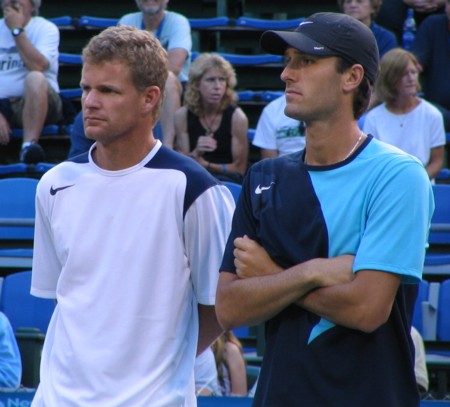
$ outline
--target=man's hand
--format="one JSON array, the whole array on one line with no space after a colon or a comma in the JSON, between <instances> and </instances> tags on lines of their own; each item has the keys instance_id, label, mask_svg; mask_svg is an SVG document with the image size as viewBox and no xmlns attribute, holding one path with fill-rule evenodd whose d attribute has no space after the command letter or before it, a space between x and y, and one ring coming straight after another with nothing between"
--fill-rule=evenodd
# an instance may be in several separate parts
<instances>
[{"instance_id":1,"label":"man's hand","mask_svg":"<svg viewBox=\"0 0 450 407\"><path fill-rule=\"evenodd\" d=\"M235 257L234 263L236 267L237 275L241 278L246 278L273 274L283 270L282 268L275 263L270 257L265 249L255 241L245 236L244 237L235 239L234 242L235 248L233 253Z\"/></svg>"},{"instance_id":2,"label":"man's hand","mask_svg":"<svg viewBox=\"0 0 450 407\"><path fill-rule=\"evenodd\" d=\"M3 11L4 19L7 26L11 29L19 27L23 28L25 26L26 16L24 15L24 11L22 7L19 3L12 2L11 6L5 7Z\"/></svg>"},{"instance_id":3,"label":"man's hand","mask_svg":"<svg viewBox=\"0 0 450 407\"><path fill-rule=\"evenodd\" d=\"M405 4L406 4L410 7L414 8L416 11L424 13L428 13L433 12L445 4L445 0L403 0Z\"/></svg>"},{"instance_id":4,"label":"man's hand","mask_svg":"<svg viewBox=\"0 0 450 407\"><path fill-rule=\"evenodd\" d=\"M0 145L4 145L8 144L10 140L11 130L11 129L8 122L4 116L0 113Z\"/></svg>"}]
</instances>

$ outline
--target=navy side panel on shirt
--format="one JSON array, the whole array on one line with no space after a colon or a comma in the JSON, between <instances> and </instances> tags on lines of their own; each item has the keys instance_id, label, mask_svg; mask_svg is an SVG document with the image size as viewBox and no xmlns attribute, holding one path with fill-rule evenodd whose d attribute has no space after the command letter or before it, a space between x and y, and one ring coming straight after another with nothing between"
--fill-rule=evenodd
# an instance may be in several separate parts
<instances>
[{"instance_id":1,"label":"navy side panel on shirt","mask_svg":"<svg viewBox=\"0 0 450 407\"><path fill-rule=\"evenodd\" d=\"M194 201L204 192L209 188L215 185L218 185L219 182L194 160L179 153L163 145L157 153L146 166L148 168L171 169L175 169L183 172L186 176L187 182L183 213L183 217L185 216L187 211Z\"/></svg>"}]
</instances>

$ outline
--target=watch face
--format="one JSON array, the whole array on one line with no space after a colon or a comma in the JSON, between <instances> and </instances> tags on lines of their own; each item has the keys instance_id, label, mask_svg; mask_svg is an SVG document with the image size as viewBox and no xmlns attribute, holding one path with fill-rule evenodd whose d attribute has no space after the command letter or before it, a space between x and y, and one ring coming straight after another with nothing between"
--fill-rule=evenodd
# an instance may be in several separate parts
<instances>
[{"instance_id":1,"label":"watch face","mask_svg":"<svg viewBox=\"0 0 450 407\"><path fill-rule=\"evenodd\" d=\"M21 28L16 28L12 29L12 35L14 36L18 36L21 32L25 31Z\"/></svg>"}]
</instances>

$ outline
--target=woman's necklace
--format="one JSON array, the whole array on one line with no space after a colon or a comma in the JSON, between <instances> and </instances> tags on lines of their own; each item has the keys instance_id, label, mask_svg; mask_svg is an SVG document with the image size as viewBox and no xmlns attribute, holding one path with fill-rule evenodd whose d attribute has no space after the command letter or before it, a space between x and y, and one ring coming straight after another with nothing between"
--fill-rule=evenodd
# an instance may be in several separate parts
<instances>
[{"instance_id":1,"label":"woman's necklace","mask_svg":"<svg viewBox=\"0 0 450 407\"><path fill-rule=\"evenodd\" d=\"M211 120L206 120L207 116L203 116L202 120L207 134L212 134L214 133L213 129L215 128L215 124L216 120L219 116L221 112L219 111L212 116Z\"/></svg>"},{"instance_id":2,"label":"woman's necklace","mask_svg":"<svg viewBox=\"0 0 450 407\"><path fill-rule=\"evenodd\" d=\"M339 163L346 160L347 159L354 153L360 142L364 134L363 131L361 131L359 137L356 142L355 144L346 156L341 160L336 163ZM308 165L307 161L306 152L305 154L304 163Z\"/></svg>"}]
</instances>

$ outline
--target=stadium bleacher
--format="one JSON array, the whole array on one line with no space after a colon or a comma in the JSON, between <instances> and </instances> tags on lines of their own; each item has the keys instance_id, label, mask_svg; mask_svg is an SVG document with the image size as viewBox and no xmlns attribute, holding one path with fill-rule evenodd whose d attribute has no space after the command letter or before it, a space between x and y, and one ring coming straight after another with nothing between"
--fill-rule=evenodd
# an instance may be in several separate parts
<instances>
[{"instance_id":1,"label":"stadium bleacher","mask_svg":"<svg viewBox=\"0 0 450 407\"><path fill-rule=\"evenodd\" d=\"M183 13L190 20L194 41L194 58L200 52L219 52L236 66L238 82L239 103L249 117L250 127L248 134L251 143L259 113L266 104L282 94L283 84L279 77L282 63L281 58L263 54L259 46L259 36L265 29L291 29L296 27L303 17L317 11L337 11L336 1L323 0L293 5L290 0L271 2L256 0L193 0L170 0L169 9ZM135 1L115 2L103 0L68 2L62 3L56 0L45 0L41 8L41 14L51 19L59 28L61 33L60 60L60 85L63 93L79 109L81 93L79 86L81 67L81 49L96 32L116 22L124 14L135 10ZM447 397L450 384L450 338L439 333L443 318L450 319L449 308L440 297L449 282L450 274L440 274L438 278L431 273L424 278L435 284L430 296L429 288L420 298L418 306L423 312L418 323L420 332L425 335L426 348L430 350L427 361L430 371L430 380L440 398ZM37 178L54 164L66 158L69 146L68 126L49 126L44 129L41 141L46 151L49 163L43 163L35 167L8 167L17 156L20 143L21 130L14 130L11 146L0 148L0 177L17 176L21 171L29 177ZM242 337L258 350L247 357L249 363L260 364L263 345L263 327L254 327ZM200 398L199 407L220 406L251 406L251 399L243 398ZM32 400L33 390L14 393L0 393L0 404L6 400ZM450 183L449 169L444 169L436 179L436 183ZM450 402L423 400L421 406L449 406ZM447 139L450 144L450 132Z\"/></svg>"}]
</instances>

